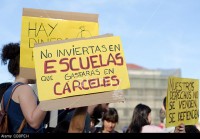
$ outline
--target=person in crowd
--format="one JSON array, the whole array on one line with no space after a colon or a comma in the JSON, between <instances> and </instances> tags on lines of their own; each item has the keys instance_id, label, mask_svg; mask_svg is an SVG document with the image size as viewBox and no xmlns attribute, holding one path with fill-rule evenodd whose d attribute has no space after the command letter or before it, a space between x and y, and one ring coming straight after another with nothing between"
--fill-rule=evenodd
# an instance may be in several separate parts
<instances>
[{"instance_id":1,"label":"person in crowd","mask_svg":"<svg viewBox=\"0 0 200 139\"><path fill-rule=\"evenodd\" d=\"M54 130L53 129L52 133L84 133L84 129L85 121L87 113L87 107L81 107L74 109L76 108L65 110L67 111L62 111L62 114L60 110L59 114L60 113L61 114L57 116L59 117L58 119L58 123ZM63 113L63 115L71 114L73 112L72 116L71 116L70 120L63 119L64 117L63 118L61 117ZM65 113L66 112L68 113Z\"/></svg>"},{"instance_id":2,"label":"person in crowd","mask_svg":"<svg viewBox=\"0 0 200 139\"><path fill-rule=\"evenodd\" d=\"M87 112L88 106L84 106L86 107L82 107L76 108L74 113L70 121L69 130L68 128L68 133L83 133L85 125L86 118L87 116Z\"/></svg>"},{"instance_id":3,"label":"person in crowd","mask_svg":"<svg viewBox=\"0 0 200 139\"><path fill-rule=\"evenodd\" d=\"M151 108L149 106L142 104L138 104L134 109L132 117L132 120L128 128L126 133L164 133L164 130L161 128L157 126L153 125L151 125Z\"/></svg>"},{"instance_id":4,"label":"person in crowd","mask_svg":"<svg viewBox=\"0 0 200 139\"><path fill-rule=\"evenodd\" d=\"M57 125L55 128L56 129L52 129L54 130L50 133L68 133L70 123L68 123L70 122L65 120L63 121L62 121L58 124Z\"/></svg>"},{"instance_id":5,"label":"person in crowd","mask_svg":"<svg viewBox=\"0 0 200 139\"><path fill-rule=\"evenodd\" d=\"M38 100L32 89L28 84L33 83L32 80L29 80L19 76L19 72L20 52L20 44L18 43L9 43L5 45L4 45L2 50L1 57L3 64L7 64L8 61L8 70L15 78L15 80L13 84L15 84L20 83L21 85L16 88L12 94L9 106L8 111L9 129L11 133L16 133L24 118L26 118L25 119L27 123L24 128L23 127L22 133L43 133L44 131L43 125L43 121L46 115L46 112L41 110L38 105ZM7 103L10 97L12 90L14 87L14 85L11 85L5 92L3 98L4 96L4 108Z\"/></svg>"},{"instance_id":6,"label":"person in crowd","mask_svg":"<svg viewBox=\"0 0 200 139\"><path fill-rule=\"evenodd\" d=\"M164 120L166 116L165 117L165 112L164 108L161 108L159 113L160 121L159 125L158 126L162 128L165 128L165 125Z\"/></svg>"},{"instance_id":7,"label":"person in crowd","mask_svg":"<svg viewBox=\"0 0 200 139\"><path fill-rule=\"evenodd\" d=\"M171 133L186 133L185 129L185 125L182 123L180 124L179 125L175 127L174 132Z\"/></svg>"},{"instance_id":8,"label":"person in crowd","mask_svg":"<svg viewBox=\"0 0 200 139\"><path fill-rule=\"evenodd\" d=\"M3 82L5 83L1 83L0 86L0 99L2 99L4 92L13 84L10 82Z\"/></svg>"},{"instance_id":9,"label":"person in crowd","mask_svg":"<svg viewBox=\"0 0 200 139\"><path fill-rule=\"evenodd\" d=\"M109 108L108 111L107 111L103 114L102 121L103 124L101 130L100 129L99 133L119 133L119 132L115 130L116 124L118 123L119 119L118 113L116 109L114 108Z\"/></svg>"},{"instance_id":10,"label":"person in crowd","mask_svg":"<svg viewBox=\"0 0 200 139\"><path fill-rule=\"evenodd\" d=\"M164 128L165 132L170 133L199 133L199 131L196 125L186 125L182 123L181 124L177 125L179 126L173 127ZM168 98L164 97L163 102L163 104L165 112L166 112L166 107L167 103L166 105L166 99ZM165 125L166 122L166 118L165 116L164 123Z\"/></svg>"},{"instance_id":11,"label":"person in crowd","mask_svg":"<svg viewBox=\"0 0 200 139\"><path fill-rule=\"evenodd\" d=\"M200 133L200 132L196 125L185 125L185 132L188 133Z\"/></svg>"},{"instance_id":12,"label":"person in crowd","mask_svg":"<svg viewBox=\"0 0 200 139\"><path fill-rule=\"evenodd\" d=\"M180 125L175 127L174 133L200 133L200 132L196 126L197 125L184 125L182 122Z\"/></svg>"},{"instance_id":13,"label":"person in crowd","mask_svg":"<svg viewBox=\"0 0 200 139\"><path fill-rule=\"evenodd\" d=\"M25 118L26 124L21 132L24 133L45 133L45 129L44 124L46 118L47 112L40 109L38 103L39 105L39 101L37 96L34 92L32 87L28 84L35 84L36 81L32 80L29 80L24 78L19 75L20 50L20 44L18 43L9 43L5 45L4 45L2 50L1 57L2 63L6 65L8 61L8 70L15 78L15 79L12 85L5 91L4 96L3 95L4 101L3 106L5 107L11 95L11 98L9 106L7 113L8 113L9 128L10 132L11 133L17 133L17 131L22 122ZM68 131L70 133L81 133L83 130L84 125L83 122L85 119L87 111L87 107L79 107L81 108L76 108L75 113L70 122L69 128ZM13 89L17 83L18 84L17 88Z\"/></svg>"},{"instance_id":14,"label":"person in crowd","mask_svg":"<svg viewBox=\"0 0 200 139\"><path fill-rule=\"evenodd\" d=\"M101 129L102 126L98 127L94 127L100 123L100 119L102 118L102 115L108 108L109 103L104 103L106 104L98 104L90 106L89 105L86 113L82 113L79 115L78 116L75 108L67 109L58 111L58 123L54 130L52 131L53 133L58 132L68 132L68 129L65 128L68 127L69 129L69 125L74 117L77 115L76 117L80 116L85 116L85 123L78 118L77 119L80 124L81 121L84 126L84 128L82 132L83 133L90 133L97 132L97 129ZM84 115L85 114L87 115ZM62 128L64 129L61 129Z\"/></svg>"},{"instance_id":15,"label":"person in crowd","mask_svg":"<svg viewBox=\"0 0 200 139\"><path fill-rule=\"evenodd\" d=\"M102 128L103 123L102 122L102 118L104 113L108 111L109 107L109 103L102 103L104 104L100 104L87 107L90 109L88 109L88 113L90 116L90 120L89 118L90 124L90 133L98 133Z\"/></svg>"},{"instance_id":16,"label":"person in crowd","mask_svg":"<svg viewBox=\"0 0 200 139\"><path fill-rule=\"evenodd\" d=\"M1 83L0 86L0 99L1 101L4 93L12 84L11 82L4 82L6 83ZM1 111L1 106L0 109Z\"/></svg>"},{"instance_id":17,"label":"person in crowd","mask_svg":"<svg viewBox=\"0 0 200 139\"><path fill-rule=\"evenodd\" d=\"M122 129L122 133L126 133L127 132L128 126L126 124Z\"/></svg>"},{"instance_id":18,"label":"person in crowd","mask_svg":"<svg viewBox=\"0 0 200 139\"><path fill-rule=\"evenodd\" d=\"M66 110L62 111L64 110L59 110L58 124L61 122L65 122L66 120L67 123L71 123L70 122L74 115L76 110L75 108L68 110ZM86 110L85 121L84 126L83 133L89 133L90 131L90 117L87 111ZM63 112L67 114L62 114ZM64 116L61 116L62 115Z\"/></svg>"},{"instance_id":19,"label":"person in crowd","mask_svg":"<svg viewBox=\"0 0 200 139\"><path fill-rule=\"evenodd\" d=\"M164 132L170 133L174 133L175 131L175 127L167 127L163 129L166 131ZM166 104L167 106L166 101L166 97L164 97L163 102L163 107L166 114ZM164 125L166 124L166 115L163 121Z\"/></svg>"},{"instance_id":20,"label":"person in crowd","mask_svg":"<svg viewBox=\"0 0 200 139\"><path fill-rule=\"evenodd\" d=\"M98 132L101 128L94 127L100 122L99 118L96 118L91 116L90 119L90 133L94 133Z\"/></svg>"},{"instance_id":21,"label":"person in crowd","mask_svg":"<svg viewBox=\"0 0 200 139\"><path fill-rule=\"evenodd\" d=\"M200 125L199 121L196 125L195 123L196 128L200 131Z\"/></svg>"},{"instance_id":22,"label":"person in crowd","mask_svg":"<svg viewBox=\"0 0 200 139\"><path fill-rule=\"evenodd\" d=\"M166 133L185 133L185 125L183 124L181 124L175 127L173 126L171 127L167 127L163 128ZM166 108L167 104L166 103L166 98L167 100L166 95L163 100L163 107L166 114ZM166 115L164 119L163 122L164 120L164 126L166 123Z\"/></svg>"}]
</instances>

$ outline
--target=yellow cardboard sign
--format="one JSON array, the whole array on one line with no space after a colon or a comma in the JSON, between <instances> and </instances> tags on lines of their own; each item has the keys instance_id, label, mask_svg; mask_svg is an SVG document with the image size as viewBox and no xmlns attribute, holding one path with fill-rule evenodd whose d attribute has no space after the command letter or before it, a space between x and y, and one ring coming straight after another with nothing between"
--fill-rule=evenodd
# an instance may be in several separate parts
<instances>
[{"instance_id":1,"label":"yellow cardboard sign","mask_svg":"<svg viewBox=\"0 0 200 139\"><path fill-rule=\"evenodd\" d=\"M41 47L37 47L33 48L35 65L37 84L39 100L41 101L48 100L56 99L66 97L81 95L86 95L94 93L125 89L129 88L130 84L123 49L121 42L120 37L102 37L104 38L90 39L80 40L69 42L65 42L59 43L55 42Z\"/></svg>"},{"instance_id":2,"label":"yellow cardboard sign","mask_svg":"<svg viewBox=\"0 0 200 139\"><path fill-rule=\"evenodd\" d=\"M199 112L199 80L195 79L183 78L174 77L170 77L168 80L168 87L167 98L166 105L167 103L166 110L166 127L177 126L182 123L183 123L186 125L194 125L198 122L199 116L198 118Z\"/></svg>"},{"instance_id":3,"label":"yellow cardboard sign","mask_svg":"<svg viewBox=\"0 0 200 139\"><path fill-rule=\"evenodd\" d=\"M61 40L65 40L71 38L80 38L96 36L98 35L98 23L96 22L80 21L71 20L57 19L40 17L22 16L22 27L21 36L20 57L20 67L27 68L34 68L33 54L32 49L34 48L34 44L39 43L56 41Z\"/></svg>"}]
</instances>

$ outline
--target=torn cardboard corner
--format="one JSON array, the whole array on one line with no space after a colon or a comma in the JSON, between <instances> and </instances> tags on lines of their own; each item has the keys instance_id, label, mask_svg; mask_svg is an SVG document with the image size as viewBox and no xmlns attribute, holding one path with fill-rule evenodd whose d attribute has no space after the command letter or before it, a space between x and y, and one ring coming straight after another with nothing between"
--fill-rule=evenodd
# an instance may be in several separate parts
<instances>
[{"instance_id":1,"label":"torn cardboard corner","mask_svg":"<svg viewBox=\"0 0 200 139\"><path fill-rule=\"evenodd\" d=\"M64 98L52 100L42 101L40 102L39 106L42 110L46 111L59 110L59 109L72 108L80 107L93 105L105 103L109 103L124 102L125 100L125 99L124 95L122 91L117 90L115 91L100 93L92 94L88 95L76 96Z\"/></svg>"}]
</instances>

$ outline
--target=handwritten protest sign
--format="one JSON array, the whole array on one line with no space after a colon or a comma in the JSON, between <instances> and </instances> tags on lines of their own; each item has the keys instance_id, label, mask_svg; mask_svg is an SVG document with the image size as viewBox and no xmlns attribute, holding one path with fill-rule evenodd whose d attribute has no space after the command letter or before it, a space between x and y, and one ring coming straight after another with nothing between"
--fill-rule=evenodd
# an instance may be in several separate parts
<instances>
[{"instance_id":1,"label":"handwritten protest sign","mask_svg":"<svg viewBox=\"0 0 200 139\"><path fill-rule=\"evenodd\" d=\"M34 57L36 72L39 101L56 99L66 97L82 95L87 95L93 93L102 92L125 89L130 87L130 85L123 49L121 42L120 37L112 36L114 37L105 37L93 39L89 39L74 41L63 41L45 44L41 47L35 47L33 51L34 51Z\"/></svg>"},{"instance_id":2,"label":"handwritten protest sign","mask_svg":"<svg viewBox=\"0 0 200 139\"><path fill-rule=\"evenodd\" d=\"M174 77L170 77L168 80L168 90L167 95L166 118L166 127L174 126L178 126L179 124L183 123L186 125L194 125L198 122L199 114L199 81L196 79L182 78Z\"/></svg>"},{"instance_id":3,"label":"handwritten protest sign","mask_svg":"<svg viewBox=\"0 0 200 139\"><path fill-rule=\"evenodd\" d=\"M65 40L71 38L85 38L95 36L99 35L98 34L98 15L96 14L78 13L74 12L70 12L54 11L48 10L32 9L24 8L23 11L22 21L20 51L20 76L30 79L35 79L35 76L33 52L34 45L37 43L52 42L52 41Z\"/></svg>"}]
</instances>

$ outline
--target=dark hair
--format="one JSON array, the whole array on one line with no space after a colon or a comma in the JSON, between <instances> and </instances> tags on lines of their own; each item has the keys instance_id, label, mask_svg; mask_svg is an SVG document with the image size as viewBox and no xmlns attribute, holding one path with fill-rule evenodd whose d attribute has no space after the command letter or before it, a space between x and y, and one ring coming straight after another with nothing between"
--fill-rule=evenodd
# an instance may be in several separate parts
<instances>
[{"instance_id":1,"label":"dark hair","mask_svg":"<svg viewBox=\"0 0 200 139\"><path fill-rule=\"evenodd\" d=\"M103 114L102 121L106 120L107 121L113 122L114 123L118 123L119 118L117 110L114 108L109 108L108 111Z\"/></svg>"},{"instance_id":2,"label":"dark hair","mask_svg":"<svg viewBox=\"0 0 200 139\"><path fill-rule=\"evenodd\" d=\"M5 45L4 45L2 50L1 57L2 62L4 65L8 63L7 62L9 59L8 66L8 70L15 78L18 74L19 76L19 62L20 58L19 60L20 56L20 44L18 43L9 43Z\"/></svg>"},{"instance_id":3,"label":"dark hair","mask_svg":"<svg viewBox=\"0 0 200 139\"><path fill-rule=\"evenodd\" d=\"M100 121L99 122L100 117L99 119L94 117L90 117L91 120L94 124L94 126L98 124Z\"/></svg>"},{"instance_id":4,"label":"dark hair","mask_svg":"<svg viewBox=\"0 0 200 139\"><path fill-rule=\"evenodd\" d=\"M66 120L63 121L57 124L56 128L51 132L53 133L68 133L68 131L70 123Z\"/></svg>"},{"instance_id":5,"label":"dark hair","mask_svg":"<svg viewBox=\"0 0 200 139\"><path fill-rule=\"evenodd\" d=\"M103 128L99 127L95 127L96 126L100 121L101 118L102 120L103 114L108 110L104 107L103 106L104 102L103 104L98 104L98 105L94 107L93 111L90 117L91 120L94 124L94 126L95 128L93 132L92 130L92 133L97 133ZM107 106L109 103L106 103Z\"/></svg>"},{"instance_id":6,"label":"dark hair","mask_svg":"<svg viewBox=\"0 0 200 139\"><path fill-rule=\"evenodd\" d=\"M128 128L127 133L140 133L142 129L143 126L148 125L150 124L148 120L148 115L150 114L151 110L149 106L142 104L138 104L135 108L133 112L132 119L132 120Z\"/></svg>"},{"instance_id":7,"label":"dark hair","mask_svg":"<svg viewBox=\"0 0 200 139\"><path fill-rule=\"evenodd\" d=\"M166 97L164 97L163 101L163 105L166 111Z\"/></svg>"},{"instance_id":8,"label":"dark hair","mask_svg":"<svg viewBox=\"0 0 200 139\"><path fill-rule=\"evenodd\" d=\"M0 98L1 100L4 93L12 84L11 82L4 82L6 83L1 83L0 86Z\"/></svg>"},{"instance_id":9,"label":"dark hair","mask_svg":"<svg viewBox=\"0 0 200 139\"><path fill-rule=\"evenodd\" d=\"M99 123L99 120L97 119L101 119L103 115L103 114L108 110L104 108L103 109L102 104L98 104L94 109L92 114L91 117L94 121L94 123L95 125Z\"/></svg>"},{"instance_id":10,"label":"dark hair","mask_svg":"<svg viewBox=\"0 0 200 139\"><path fill-rule=\"evenodd\" d=\"M200 133L200 132L196 126L194 125L185 125L185 129L186 133Z\"/></svg>"}]
</instances>

